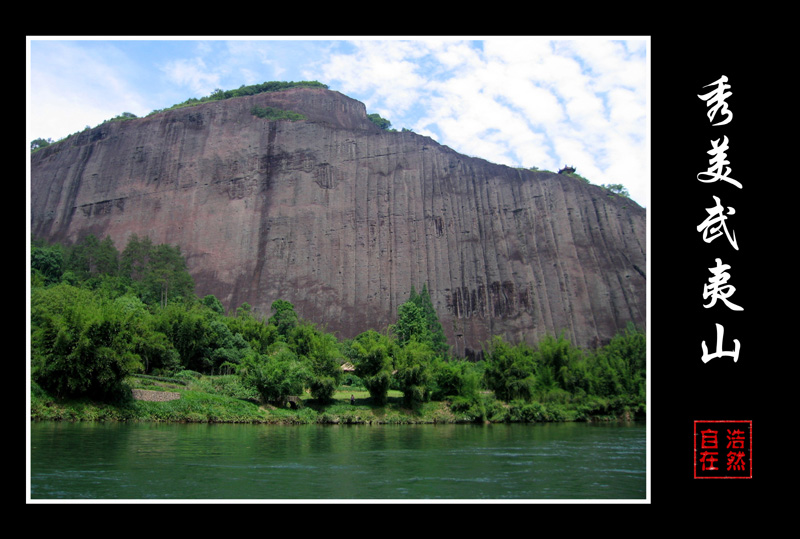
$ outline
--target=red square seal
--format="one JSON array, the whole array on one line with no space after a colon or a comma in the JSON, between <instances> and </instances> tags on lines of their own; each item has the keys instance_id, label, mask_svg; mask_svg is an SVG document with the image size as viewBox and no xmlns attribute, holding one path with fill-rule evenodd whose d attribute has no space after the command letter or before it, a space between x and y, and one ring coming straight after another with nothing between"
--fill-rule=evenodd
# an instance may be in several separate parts
<instances>
[{"instance_id":1,"label":"red square seal","mask_svg":"<svg viewBox=\"0 0 800 539\"><path fill-rule=\"evenodd\" d=\"M707 478L732 479L741 478L752 478L752 421L747 420L735 421L699 420L694 422L694 479Z\"/></svg>"}]
</instances>

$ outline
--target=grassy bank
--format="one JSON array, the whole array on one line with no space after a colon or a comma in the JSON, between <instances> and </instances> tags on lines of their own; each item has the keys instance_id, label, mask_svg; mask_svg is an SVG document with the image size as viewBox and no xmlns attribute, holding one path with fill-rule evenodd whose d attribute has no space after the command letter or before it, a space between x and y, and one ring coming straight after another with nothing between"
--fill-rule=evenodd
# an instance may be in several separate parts
<instances>
[{"instance_id":1,"label":"grassy bank","mask_svg":"<svg viewBox=\"0 0 800 539\"><path fill-rule=\"evenodd\" d=\"M545 403L501 402L490 393L484 394L478 402L455 401L427 402L414 409L405 407L400 391L390 391L388 402L382 406L373 405L367 391L362 388L339 387L331 404L319 404L306 393L291 405L280 407L262 403L241 384L236 376L197 376L180 380L131 377L127 381L130 388L179 394L176 400L156 401L135 400L127 395L114 404L96 402L86 399L58 400L32 382L31 389L31 420L181 422L224 423L303 424L390 424L484 422L608 421L644 419L644 411L623 402L599 399L577 403Z\"/></svg>"}]
</instances>

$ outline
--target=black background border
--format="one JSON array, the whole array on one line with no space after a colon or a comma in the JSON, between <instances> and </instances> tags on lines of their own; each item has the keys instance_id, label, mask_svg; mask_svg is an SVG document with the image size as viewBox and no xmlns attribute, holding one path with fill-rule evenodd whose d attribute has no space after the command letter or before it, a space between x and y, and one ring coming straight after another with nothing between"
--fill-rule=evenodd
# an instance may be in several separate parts
<instances>
[{"instance_id":1,"label":"black background border","mask_svg":"<svg viewBox=\"0 0 800 539\"><path fill-rule=\"evenodd\" d=\"M651 501L655 506L664 503L741 504L768 494L780 456L770 450L774 417L782 412L780 401L790 380L791 336L783 327L793 298L789 277L780 270L788 266L776 241L791 238L793 228L782 228L775 220L792 211L790 194L781 189L792 167L777 146L782 142L779 128L786 99L780 92L785 82L772 59L778 48L753 35L743 39L733 32L705 30L706 38L688 33L683 37L650 35L651 83L651 179L648 217L650 224L650 307L649 328L651 397L649 413ZM695 420L752 420L752 479L694 479L694 425ZM730 300L744 308L741 312L732 312L721 303L705 309L702 294L716 257L731 266L729 283L737 288ZM706 244L697 229L714 204L713 195L737 212L728 219L729 230L734 232L740 249L736 251L723 237ZM701 183L696 175L709 167L711 141L728 136L731 176L743 184L742 190L724 182ZM712 89L703 87L725 75L733 93L727 101L733 116L728 126L713 126L707 115L707 104L697 96ZM716 323L724 325L724 350L733 349L733 338L742 344L737 362L726 356L703 363L701 341L716 350ZM784 309L776 309L778 297L784 302Z\"/></svg>"}]
</instances>

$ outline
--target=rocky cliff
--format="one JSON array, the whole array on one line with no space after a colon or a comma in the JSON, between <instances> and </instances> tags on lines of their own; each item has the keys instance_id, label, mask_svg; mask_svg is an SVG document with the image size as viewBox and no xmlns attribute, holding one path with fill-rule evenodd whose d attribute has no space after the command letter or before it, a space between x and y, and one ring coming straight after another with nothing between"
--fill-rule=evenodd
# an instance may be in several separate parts
<instances>
[{"instance_id":1,"label":"rocky cliff","mask_svg":"<svg viewBox=\"0 0 800 539\"><path fill-rule=\"evenodd\" d=\"M274 299L292 301L299 315L345 337L394 322L398 306L408 299L410 289L427 284L449 341L461 355L477 349L494 334L534 343L539 336L564 332L578 345L593 346L606 341L630 321L645 326L646 211L631 201L569 176L516 169L461 155L421 135L380 130L369 121L363 104L331 90L299 88L178 109L139 119L103 124L34 153L31 165L31 234L54 241L74 242L87 233L110 237L121 250L132 233L181 247L195 280L197 295L215 294L230 310L246 302L266 316ZM298 111L308 118L302 121L268 121L250 113L254 105Z\"/></svg>"}]
</instances>

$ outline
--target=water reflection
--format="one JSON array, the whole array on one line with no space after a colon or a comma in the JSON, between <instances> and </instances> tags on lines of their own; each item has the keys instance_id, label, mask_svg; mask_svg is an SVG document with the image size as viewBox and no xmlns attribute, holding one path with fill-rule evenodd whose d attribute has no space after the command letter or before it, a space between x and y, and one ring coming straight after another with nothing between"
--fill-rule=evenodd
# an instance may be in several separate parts
<instances>
[{"instance_id":1,"label":"water reflection","mask_svg":"<svg viewBox=\"0 0 800 539\"><path fill-rule=\"evenodd\" d=\"M44 422L31 424L31 498L110 499L540 499L645 498L646 491L644 424L442 425L329 425L283 426L216 424L145 424Z\"/></svg>"}]
</instances>

